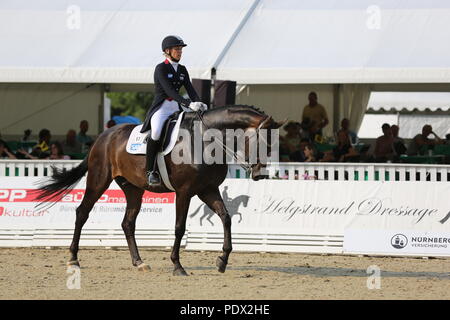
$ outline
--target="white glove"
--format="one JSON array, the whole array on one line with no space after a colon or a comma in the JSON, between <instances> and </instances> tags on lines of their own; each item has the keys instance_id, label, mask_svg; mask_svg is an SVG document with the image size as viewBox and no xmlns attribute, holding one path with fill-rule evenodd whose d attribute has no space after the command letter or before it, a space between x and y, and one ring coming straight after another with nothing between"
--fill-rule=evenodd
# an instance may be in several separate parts
<instances>
[{"instance_id":1,"label":"white glove","mask_svg":"<svg viewBox=\"0 0 450 320\"><path fill-rule=\"evenodd\" d=\"M207 105L201 102L199 103L201 103L201 107L200 110L205 111L207 110Z\"/></svg>"},{"instance_id":2,"label":"white glove","mask_svg":"<svg viewBox=\"0 0 450 320\"><path fill-rule=\"evenodd\" d=\"M206 104L205 104L201 102L191 102L189 106L189 108L193 110L194 111L203 110L203 111L207 109L207 108Z\"/></svg>"}]
</instances>

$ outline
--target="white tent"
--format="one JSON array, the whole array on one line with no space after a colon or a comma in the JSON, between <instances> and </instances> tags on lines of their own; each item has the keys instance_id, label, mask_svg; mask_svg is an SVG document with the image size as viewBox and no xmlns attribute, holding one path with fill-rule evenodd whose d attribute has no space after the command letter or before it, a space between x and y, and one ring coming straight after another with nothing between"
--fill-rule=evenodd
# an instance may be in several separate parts
<instances>
[{"instance_id":1,"label":"white tent","mask_svg":"<svg viewBox=\"0 0 450 320\"><path fill-rule=\"evenodd\" d=\"M450 91L450 44L448 33L450 29L450 3L446 0L378 0L375 5L372 0L214 0L170 0L166 1L146 0L1 0L0 5L0 83L26 83L132 84L153 84L153 68L162 58L160 44L166 34L179 34L189 45L184 51L182 63L189 67L191 78L209 79L215 75L217 79L237 81L241 85L249 86L237 97L240 102L255 104L278 117L298 118L299 110L306 102L306 96L312 85L325 100L331 123L336 126L342 117L349 117L353 127L359 127L371 91L386 87L382 91L393 91L395 85L410 90L410 85L425 84L428 91L434 91L440 84L439 91ZM104 90L100 85L98 92L102 99ZM6 125L0 119L0 130ZM92 114L98 115L97 104ZM16 130L23 130L18 122Z\"/></svg>"},{"instance_id":2,"label":"white tent","mask_svg":"<svg viewBox=\"0 0 450 320\"><path fill-rule=\"evenodd\" d=\"M450 3L446 0L407 0L378 0L374 6L372 0L301 0L223 0L219 1L199 0L186 1L180 0L159 1L153 0L102 0L98 1L78 0L15 0L0 2L0 38L2 42L0 53L0 82L60 82L151 83L153 66L161 60L160 41L167 34L181 34L188 44L183 61L190 69L193 77L209 78L211 68L216 66L218 78L232 79L242 83L405 83L450 82L450 55L444 53L450 52Z\"/></svg>"},{"instance_id":3,"label":"white tent","mask_svg":"<svg viewBox=\"0 0 450 320\"><path fill-rule=\"evenodd\" d=\"M450 111L450 92L373 92L370 97L367 109L373 111L391 111L395 112L408 111L408 112L417 111L421 112L428 111L434 112L437 111Z\"/></svg>"},{"instance_id":4,"label":"white tent","mask_svg":"<svg viewBox=\"0 0 450 320\"><path fill-rule=\"evenodd\" d=\"M420 132L425 123L431 125L435 133L443 139L450 131L450 115L448 112L450 109L450 93L444 92L372 92L367 107L368 112L365 115L358 133L359 138L371 139L376 138L382 134L381 126L385 123L398 125L400 128L400 136L407 139L411 139Z\"/></svg>"},{"instance_id":5,"label":"white tent","mask_svg":"<svg viewBox=\"0 0 450 320\"><path fill-rule=\"evenodd\" d=\"M448 32L450 28L450 2L446 0L433 0L429 1L415 0L380 0L375 2L371 0L324 0L320 1L308 0L287 0L283 1L271 0L262 0L236 38L218 68L218 77L234 79L241 83L373 83L450 82L450 55L444 53L450 52L450 40Z\"/></svg>"},{"instance_id":6,"label":"white tent","mask_svg":"<svg viewBox=\"0 0 450 320\"><path fill-rule=\"evenodd\" d=\"M0 38L2 43L0 53L0 82L66 82L97 83L153 83L153 67L162 60L161 41L164 36L171 34L181 35L188 44L182 62L189 66L191 77L209 78L211 67L253 2L249 0L232 0L220 1L198 0L189 1L179 0L160 1L150 0L74 0L15 0L13 1L0 1Z\"/></svg>"}]
</instances>

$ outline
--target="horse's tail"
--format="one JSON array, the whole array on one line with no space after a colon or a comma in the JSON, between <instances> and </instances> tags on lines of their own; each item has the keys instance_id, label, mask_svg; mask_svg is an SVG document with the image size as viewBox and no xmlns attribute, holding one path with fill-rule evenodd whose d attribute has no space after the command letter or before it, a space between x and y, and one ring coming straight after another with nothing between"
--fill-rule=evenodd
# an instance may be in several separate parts
<instances>
[{"instance_id":1,"label":"horse's tail","mask_svg":"<svg viewBox=\"0 0 450 320\"><path fill-rule=\"evenodd\" d=\"M202 203L193 213L189 215L190 218L195 216L199 211L200 209L203 205Z\"/></svg>"},{"instance_id":2,"label":"horse's tail","mask_svg":"<svg viewBox=\"0 0 450 320\"><path fill-rule=\"evenodd\" d=\"M50 206L54 205L57 201L61 199L71 191L68 190L73 188L85 174L88 170L88 157L86 157L78 166L70 170L63 169L61 170L53 166L51 167L52 171L52 175L49 182L47 181L39 185L35 193L35 200L39 200L37 207L41 206L45 202L54 202Z\"/></svg>"}]
</instances>

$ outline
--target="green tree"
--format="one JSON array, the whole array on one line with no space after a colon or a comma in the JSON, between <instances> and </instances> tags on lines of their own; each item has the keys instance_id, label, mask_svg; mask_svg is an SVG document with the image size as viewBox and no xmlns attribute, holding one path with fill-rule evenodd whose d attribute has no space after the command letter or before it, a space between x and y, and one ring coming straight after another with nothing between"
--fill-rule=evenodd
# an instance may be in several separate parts
<instances>
[{"instance_id":1,"label":"green tree","mask_svg":"<svg viewBox=\"0 0 450 320\"><path fill-rule=\"evenodd\" d=\"M151 92L109 92L107 95L111 102L111 116L133 116L138 118L143 121L148 108L153 100L154 94Z\"/></svg>"}]
</instances>

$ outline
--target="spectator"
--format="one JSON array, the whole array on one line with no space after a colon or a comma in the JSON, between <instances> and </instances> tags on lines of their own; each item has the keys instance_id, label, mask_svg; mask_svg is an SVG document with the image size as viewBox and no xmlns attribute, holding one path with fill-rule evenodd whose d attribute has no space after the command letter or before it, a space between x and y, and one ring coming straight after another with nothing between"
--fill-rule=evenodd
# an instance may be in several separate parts
<instances>
[{"instance_id":1,"label":"spectator","mask_svg":"<svg viewBox=\"0 0 450 320\"><path fill-rule=\"evenodd\" d=\"M62 144L63 151L64 149L66 153L71 154L76 154L81 153L81 146L80 142L78 142L76 135L76 131L72 129L71 129L67 132L66 137Z\"/></svg>"},{"instance_id":2,"label":"spectator","mask_svg":"<svg viewBox=\"0 0 450 320\"><path fill-rule=\"evenodd\" d=\"M51 152L49 156L48 159L53 160L68 160L71 158L67 155L64 155L63 148L61 144L62 143L56 142L55 142L50 145Z\"/></svg>"},{"instance_id":3,"label":"spectator","mask_svg":"<svg viewBox=\"0 0 450 320\"><path fill-rule=\"evenodd\" d=\"M6 143L2 140L0 140L0 159L16 159L16 156L12 153L11 152L8 147Z\"/></svg>"},{"instance_id":4,"label":"spectator","mask_svg":"<svg viewBox=\"0 0 450 320\"><path fill-rule=\"evenodd\" d=\"M398 136L399 134L399 126L395 125L392 125L391 128L392 133L393 137L393 144L396 155L400 155L405 154L407 149L405 145L404 139L403 139Z\"/></svg>"},{"instance_id":5,"label":"spectator","mask_svg":"<svg viewBox=\"0 0 450 320\"><path fill-rule=\"evenodd\" d=\"M18 153L17 154L29 159L43 159L47 158L50 154L50 150L49 145L51 137L51 132L47 129L41 129L38 136L39 138L38 145L34 146L31 153L29 153L25 150L23 148L17 149Z\"/></svg>"},{"instance_id":6,"label":"spectator","mask_svg":"<svg viewBox=\"0 0 450 320\"><path fill-rule=\"evenodd\" d=\"M349 136L351 143L354 145L358 143L358 139L357 134L353 131L350 130L350 123L349 119L345 118L341 121L341 130L346 131Z\"/></svg>"},{"instance_id":7,"label":"spectator","mask_svg":"<svg viewBox=\"0 0 450 320\"><path fill-rule=\"evenodd\" d=\"M27 129L24 131L24 135L21 141L24 142L25 142L29 141L30 135L31 137L31 132L33 132L29 129Z\"/></svg>"},{"instance_id":8,"label":"spectator","mask_svg":"<svg viewBox=\"0 0 450 320\"><path fill-rule=\"evenodd\" d=\"M342 162L359 161L359 153L353 148L351 144L350 139L346 131L340 130L337 135L338 143L336 147L331 151L326 152L324 156L320 161L325 162Z\"/></svg>"},{"instance_id":9,"label":"spectator","mask_svg":"<svg viewBox=\"0 0 450 320\"><path fill-rule=\"evenodd\" d=\"M296 152L300 150L300 144L301 140L300 131L300 125L298 122L290 121L285 125L284 130L288 133L283 137L281 137L281 147L288 156L289 156L290 160L293 160L292 155Z\"/></svg>"},{"instance_id":10,"label":"spectator","mask_svg":"<svg viewBox=\"0 0 450 320\"><path fill-rule=\"evenodd\" d=\"M309 104L304 107L302 117L302 122L309 118L310 126L310 130L314 135L317 134L322 135L322 130L329 122L327 114L325 109L322 105L318 103L318 98L316 92L311 92L308 97Z\"/></svg>"},{"instance_id":11,"label":"spectator","mask_svg":"<svg viewBox=\"0 0 450 320\"><path fill-rule=\"evenodd\" d=\"M411 141L408 148L407 153L409 155L418 155L419 153L424 154L427 148L432 149L435 145L444 143L433 131L431 125L424 125L422 129L422 133L415 136ZM427 137L432 133L436 139L430 139Z\"/></svg>"},{"instance_id":12,"label":"spectator","mask_svg":"<svg viewBox=\"0 0 450 320\"><path fill-rule=\"evenodd\" d=\"M305 147L309 145L309 148L312 152L314 157L314 149L311 145L309 139L301 139L299 145L298 149L294 152L290 154L290 161L297 162L305 162L308 158L310 160L308 151L307 150L308 156L305 152Z\"/></svg>"},{"instance_id":13,"label":"spectator","mask_svg":"<svg viewBox=\"0 0 450 320\"><path fill-rule=\"evenodd\" d=\"M313 132L314 130L311 120L309 118L305 118L301 123L300 126L301 128L300 135L302 139L306 139L310 141L311 142L313 141L315 132Z\"/></svg>"},{"instance_id":14,"label":"spectator","mask_svg":"<svg viewBox=\"0 0 450 320\"><path fill-rule=\"evenodd\" d=\"M310 143L304 145L302 151L304 155L304 162L312 162L316 161L316 158L314 154L314 150Z\"/></svg>"},{"instance_id":15,"label":"spectator","mask_svg":"<svg viewBox=\"0 0 450 320\"><path fill-rule=\"evenodd\" d=\"M444 144L449 145L450 145L450 133L445 135L446 139L444 142Z\"/></svg>"},{"instance_id":16,"label":"spectator","mask_svg":"<svg viewBox=\"0 0 450 320\"><path fill-rule=\"evenodd\" d=\"M87 120L82 120L80 123L80 131L77 136L77 141L81 144L83 153L88 151L93 142L92 138L86 134L89 128L89 124Z\"/></svg>"},{"instance_id":17,"label":"spectator","mask_svg":"<svg viewBox=\"0 0 450 320\"><path fill-rule=\"evenodd\" d=\"M393 161L396 155L394 147L394 141L392 133L392 130L390 125L385 122L382 126L383 135L377 138L375 143L374 156L374 162L384 162Z\"/></svg>"},{"instance_id":18,"label":"spectator","mask_svg":"<svg viewBox=\"0 0 450 320\"><path fill-rule=\"evenodd\" d=\"M108 129L116 125L116 122L115 121L111 119L111 120L108 121L106 125L107 130Z\"/></svg>"}]
</instances>

